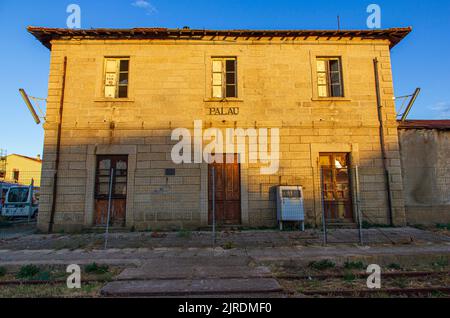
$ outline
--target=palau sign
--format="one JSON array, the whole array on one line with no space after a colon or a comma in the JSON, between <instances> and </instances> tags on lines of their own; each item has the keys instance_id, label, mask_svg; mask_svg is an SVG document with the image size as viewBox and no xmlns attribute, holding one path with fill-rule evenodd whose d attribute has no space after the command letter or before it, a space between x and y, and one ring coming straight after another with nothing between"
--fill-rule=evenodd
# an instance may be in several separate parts
<instances>
[{"instance_id":1,"label":"palau sign","mask_svg":"<svg viewBox=\"0 0 450 318\"><path fill-rule=\"evenodd\" d=\"M235 116L239 115L240 109L239 107L211 107L213 108L209 108L209 115L212 116Z\"/></svg>"}]
</instances>

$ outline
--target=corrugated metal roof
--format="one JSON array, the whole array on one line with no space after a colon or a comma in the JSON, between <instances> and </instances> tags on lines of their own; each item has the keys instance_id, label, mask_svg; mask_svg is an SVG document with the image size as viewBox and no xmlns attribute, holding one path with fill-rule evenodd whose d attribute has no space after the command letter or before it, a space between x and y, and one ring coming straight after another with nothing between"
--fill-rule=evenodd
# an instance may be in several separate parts
<instances>
[{"instance_id":1,"label":"corrugated metal roof","mask_svg":"<svg viewBox=\"0 0 450 318\"><path fill-rule=\"evenodd\" d=\"M399 120L399 129L427 129L446 130L450 130L450 120L407 120L403 122Z\"/></svg>"},{"instance_id":2,"label":"corrugated metal roof","mask_svg":"<svg viewBox=\"0 0 450 318\"><path fill-rule=\"evenodd\" d=\"M183 28L184 29L150 28L116 29L69 29L55 28L35 27L31 26L26 29L32 34L45 46L50 49L52 40L57 39L77 38L96 39L178 39L182 38L197 39L202 39L207 36L231 37L236 38L242 37L255 39L280 37L283 38L315 37L318 38L341 38L382 39L389 40L392 47L396 45L412 31L412 27L404 28L378 29L372 30L211 30Z\"/></svg>"}]
</instances>

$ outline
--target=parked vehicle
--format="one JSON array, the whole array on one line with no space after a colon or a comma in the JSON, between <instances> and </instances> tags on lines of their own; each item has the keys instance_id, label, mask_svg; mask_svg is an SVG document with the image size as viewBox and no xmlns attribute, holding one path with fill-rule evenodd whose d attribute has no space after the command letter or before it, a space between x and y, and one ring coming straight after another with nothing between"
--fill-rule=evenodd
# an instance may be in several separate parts
<instances>
[{"instance_id":1,"label":"parked vehicle","mask_svg":"<svg viewBox=\"0 0 450 318\"><path fill-rule=\"evenodd\" d=\"M25 186L16 186L10 187L6 195L6 197L1 213L2 217L13 218L25 217L34 218L38 215L38 192L36 188L32 185L27 187Z\"/></svg>"},{"instance_id":2,"label":"parked vehicle","mask_svg":"<svg viewBox=\"0 0 450 318\"><path fill-rule=\"evenodd\" d=\"M0 182L0 214L6 200L7 193L10 188L18 185L4 182Z\"/></svg>"}]
</instances>

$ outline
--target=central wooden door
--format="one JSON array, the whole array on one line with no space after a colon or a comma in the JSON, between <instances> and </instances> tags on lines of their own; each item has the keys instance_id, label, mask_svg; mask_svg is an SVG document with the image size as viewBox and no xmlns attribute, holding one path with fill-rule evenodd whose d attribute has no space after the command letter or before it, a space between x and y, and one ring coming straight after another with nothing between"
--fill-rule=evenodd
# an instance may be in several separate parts
<instances>
[{"instance_id":1,"label":"central wooden door","mask_svg":"<svg viewBox=\"0 0 450 318\"><path fill-rule=\"evenodd\" d=\"M110 183L112 179L111 201L110 226L113 227L124 227L126 223L127 180L128 174L128 156L98 156L97 159L96 182L95 191L95 226L106 226L108 218L108 207L110 192Z\"/></svg>"},{"instance_id":2,"label":"central wooden door","mask_svg":"<svg viewBox=\"0 0 450 318\"><path fill-rule=\"evenodd\" d=\"M320 155L320 164L322 172L322 186L325 214L327 220L331 222L349 222L353 224L354 220L352 198L351 193L350 170L350 156L346 153L324 153Z\"/></svg>"},{"instance_id":3,"label":"central wooden door","mask_svg":"<svg viewBox=\"0 0 450 318\"><path fill-rule=\"evenodd\" d=\"M238 162L238 155L228 155L224 155L223 163L214 163L209 165L209 224L212 225L213 221L213 207L215 203L215 215L217 225L241 225L241 186L240 165ZM233 159L233 163L227 163L226 157L229 156ZM213 167L215 171L215 186L213 189ZM215 202L213 200L213 195L215 192Z\"/></svg>"}]
</instances>

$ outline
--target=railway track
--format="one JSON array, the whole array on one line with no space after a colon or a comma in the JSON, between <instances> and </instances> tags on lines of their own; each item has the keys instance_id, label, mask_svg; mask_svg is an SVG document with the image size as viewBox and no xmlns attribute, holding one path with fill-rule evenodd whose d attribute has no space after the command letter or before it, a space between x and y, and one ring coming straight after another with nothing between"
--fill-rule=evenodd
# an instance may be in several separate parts
<instances>
[{"instance_id":1,"label":"railway track","mask_svg":"<svg viewBox=\"0 0 450 318\"><path fill-rule=\"evenodd\" d=\"M403 295L408 296L413 296L430 295L437 294L441 295L443 294L450 297L450 287L432 287L428 288L407 288L403 289L397 288L393 289L393 288L374 290L329 290L305 291L301 292L302 295L309 296L347 297L363 297L381 295L392 295L399 296Z\"/></svg>"},{"instance_id":2,"label":"railway track","mask_svg":"<svg viewBox=\"0 0 450 318\"><path fill-rule=\"evenodd\" d=\"M366 297L389 296L405 296L409 297L420 296L439 296L450 297L450 286L442 286L393 288L388 287L381 289L347 289L343 288L313 289L301 288L294 292L292 290L284 289L287 293L294 296L317 297ZM382 274L382 278L386 280L392 280L400 278L421 279L428 278L432 279L450 275L449 271L429 272L391 272ZM347 276L343 274L325 274L321 275L277 275L276 278L280 280L295 281L315 281L338 280L344 280ZM364 273L357 273L352 275L355 280L367 279L368 274Z\"/></svg>"},{"instance_id":3,"label":"railway track","mask_svg":"<svg viewBox=\"0 0 450 318\"><path fill-rule=\"evenodd\" d=\"M273 276L277 279L294 280L316 280L339 279L343 279L347 276L344 274L334 274L312 275L298 275L281 274ZM384 278L399 278L403 277L408 278L418 278L434 276L449 275L450 277L450 271L441 271L439 272L391 272L383 273L382 276ZM368 273L356 273L352 275L354 275L355 279L362 279L368 277Z\"/></svg>"}]
</instances>

